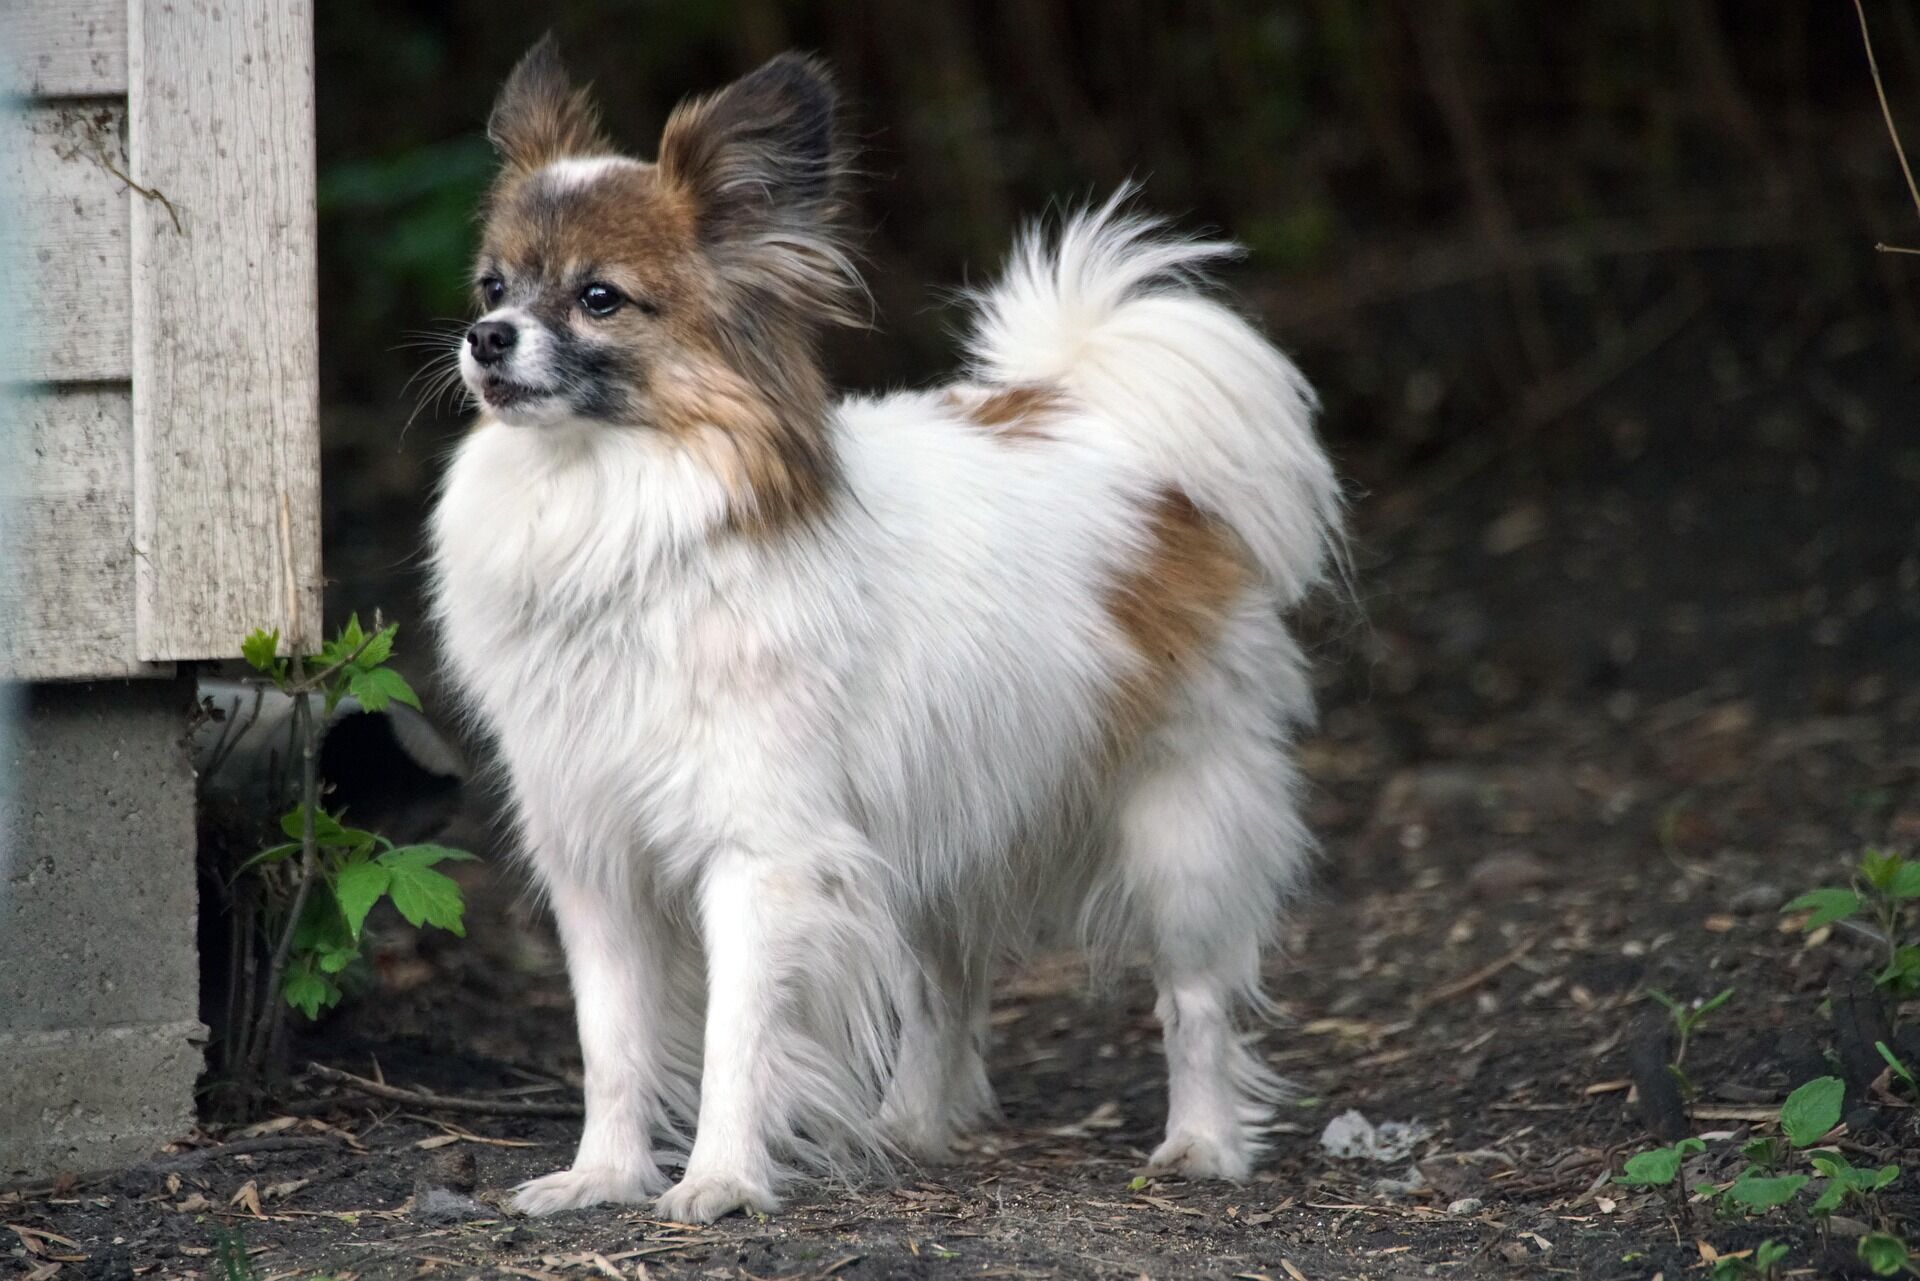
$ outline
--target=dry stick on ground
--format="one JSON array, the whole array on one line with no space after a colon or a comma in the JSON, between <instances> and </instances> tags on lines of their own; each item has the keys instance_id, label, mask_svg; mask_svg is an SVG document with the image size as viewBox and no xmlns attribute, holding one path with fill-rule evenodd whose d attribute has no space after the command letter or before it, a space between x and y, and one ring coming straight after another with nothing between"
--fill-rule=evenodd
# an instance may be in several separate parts
<instances>
[{"instance_id":1,"label":"dry stick on ground","mask_svg":"<svg viewBox=\"0 0 1920 1281\"><path fill-rule=\"evenodd\" d=\"M392 1086L317 1063L308 1063L309 1071L323 1080L346 1087L367 1096L420 1107L485 1115L527 1117L581 1117L584 1109L579 1103L500 1101L466 1097L437 1095L429 1092Z\"/></svg>"},{"instance_id":2,"label":"dry stick on ground","mask_svg":"<svg viewBox=\"0 0 1920 1281\"><path fill-rule=\"evenodd\" d=\"M173 1173L195 1168L206 1163L232 1156L342 1146L345 1140L336 1135L302 1136L269 1135L240 1139L197 1149L178 1155L158 1158L136 1168L156 1173Z\"/></svg>"},{"instance_id":3,"label":"dry stick on ground","mask_svg":"<svg viewBox=\"0 0 1920 1281\"><path fill-rule=\"evenodd\" d=\"M1920 213L1920 186L1917 186L1894 121L1874 51L1862 1L1854 1L1870 71L1882 113L1893 145L1917 212ZM1876 243L1876 251L1920 255L1920 249Z\"/></svg>"}]
</instances>

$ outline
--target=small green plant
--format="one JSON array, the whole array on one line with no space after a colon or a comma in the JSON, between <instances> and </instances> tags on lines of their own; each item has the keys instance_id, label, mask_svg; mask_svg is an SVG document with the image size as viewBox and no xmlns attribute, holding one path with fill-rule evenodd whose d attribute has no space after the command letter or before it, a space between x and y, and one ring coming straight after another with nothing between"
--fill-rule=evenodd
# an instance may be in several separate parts
<instances>
[{"instance_id":1,"label":"small green plant","mask_svg":"<svg viewBox=\"0 0 1920 1281\"><path fill-rule=\"evenodd\" d=\"M1769 1239L1764 1241L1752 1250L1718 1256L1714 1263L1712 1273L1713 1281L1748 1281L1752 1279L1771 1281L1778 1275L1778 1267L1788 1253L1788 1247Z\"/></svg>"},{"instance_id":2,"label":"small green plant","mask_svg":"<svg viewBox=\"0 0 1920 1281\"><path fill-rule=\"evenodd\" d=\"M327 810L317 764L325 728L344 699L351 697L367 712L381 712L394 702L419 710L419 699L402 675L389 666L399 625L363 627L356 615L315 656L279 656L280 634L256 630L242 644L242 657L263 679L255 686L254 721L268 685L291 701L288 758L298 762L298 780L290 789L293 805L278 822L285 839L239 862L230 879L248 891L233 898L248 905L235 929L250 963L256 932L264 963L236 965L223 1058L231 1083L250 1101L282 1038L286 1009L298 1009L310 1020L342 999L341 976L360 958L364 921L385 897L408 923L464 934L464 906L458 885L436 865L474 857L462 851L434 844L397 845L377 833L346 825L345 815Z\"/></svg>"},{"instance_id":3,"label":"small green plant","mask_svg":"<svg viewBox=\"0 0 1920 1281\"><path fill-rule=\"evenodd\" d=\"M1890 1277L1905 1272L1920 1276L1920 1267L1916 1267L1908 1244L1899 1236L1884 1232L1873 1232L1861 1237L1857 1247L1858 1257L1875 1276Z\"/></svg>"},{"instance_id":4,"label":"small green plant","mask_svg":"<svg viewBox=\"0 0 1920 1281\"><path fill-rule=\"evenodd\" d=\"M1821 1139L1839 1123L1845 1085L1835 1077L1821 1077L1796 1089L1782 1106L1780 1123L1784 1138L1760 1137L1745 1144L1741 1151L1750 1164L1721 1194L1721 1203L1750 1215L1764 1213L1790 1203L1812 1180L1807 1173L1779 1173L1795 1149L1806 1149Z\"/></svg>"},{"instance_id":5,"label":"small green plant","mask_svg":"<svg viewBox=\"0 0 1920 1281\"><path fill-rule=\"evenodd\" d=\"M1675 1035L1675 1050L1669 1069L1687 1095L1692 1096L1697 1092L1692 1081L1682 1069L1690 1039L1694 1030L1706 1016L1727 1003L1734 993L1734 989L1729 987L1702 1001L1691 1003L1679 1000L1658 989L1650 989L1648 995L1667 1010Z\"/></svg>"},{"instance_id":6,"label":"small green plant","mask_svg":"<svg viewBox=\"0 0 1920 1281\"><path fill-rule=\"evenodd\" d=\"M1893 1182L1899 1177L1899 1167L1890 1164L1874 1169L1855 1167L1840 1153L1834 1150L1821 1150L1809 1154L1811 1165L1829 1181L1810 1209L1816 1215L1829 1215L1855 1200L1871 1207L1873 1195Z\"/></svg>"},{"instance_id":7,"label":"small green plant","mask_svg":"<svg viewBox=\"0 0 1920 1281\"><path fill-rule=\"evenodd\" d=\"M1687 1189L1682 1170L1686 1156L1705 1151L1704 1142L1698 1138L1688 1137L1666 1146L1647 1150L1628 1157L1621 1174L1614 1178L1615 1183L1628 1187L1666 1189L1676 1214L1685 1222L1690 1222L1690 1214L1687 1208Z\"/></svg>"},{"instance_id":8,"label":"small green plant","mask_svg":"<svg viewBox=\"0 0 1920 1281\"><path fill-rule=\"evenodd\" d=\"M1823 887L1808 891L1783 906L1782 912L1808 912L1802 927L1809 931L1864 915L1874 924L1863 927L1884 949L1884 965L1875 973L1874 982L1897 999L1920 994L1920 944L1903 941L1916 900L1920 900L1920 862L1870 849L1863 854L1850 887Z\"/></svg>"}]
</instances>

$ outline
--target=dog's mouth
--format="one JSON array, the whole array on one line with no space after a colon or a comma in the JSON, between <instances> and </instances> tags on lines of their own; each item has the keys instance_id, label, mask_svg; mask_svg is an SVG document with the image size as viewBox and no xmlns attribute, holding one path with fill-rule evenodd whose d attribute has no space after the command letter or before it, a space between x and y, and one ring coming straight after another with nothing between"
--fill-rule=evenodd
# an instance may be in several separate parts
<instances>
[{"instance_id":1,"label":"dog's mouth","mask_svg":"<svg viewBox=\"0 0 1920 1281\"><path fill-rule=\"evenodd\" d=\"M489 374L482 378L480 389L482 398L490 408L499 409L515 406L550 394L546 389L534 387L496 375Z\"/></svg>"}]
</instances>

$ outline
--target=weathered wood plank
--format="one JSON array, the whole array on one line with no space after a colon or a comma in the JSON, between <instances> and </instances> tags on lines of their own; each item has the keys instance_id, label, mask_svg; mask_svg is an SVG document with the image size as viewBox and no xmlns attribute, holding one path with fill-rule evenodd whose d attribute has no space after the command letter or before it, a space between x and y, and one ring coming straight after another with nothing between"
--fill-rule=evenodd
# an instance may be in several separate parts
<instances>
[{"instance_id":1,"label":"weathered wood plank","mask_svg":"<svg viewBox=\"0 0 1920 1281\"><path fill-rule=\"evenodd\" d=\"M0 221L0 261L8 264L9 307L32 321L8 326L9 341L0 345L0 381L121 381L131 372L129 189L111 170L126 171L124 106L106 103L0 109L0 185L9 215Z\"/></svg>"},{"instance_id":2,"label":"weathered wood plank","mask_svg":"<svg viewBox=\"0 0 1920 1281\"><path fill-rule=\"evenodd\" d=\"M128 0L0 0L0 98L121 97L127 92Z\"/></svg>"},{"instance_id":3,"label":"weathered wood plank","mask_svg":"<svg viewBox=\"0 0 1920 1281\"><path fill-rule=\"evenodd\" d=\"M22 390L0 402L6 426L0 433L0 622L0 680L36 680L169 674L172 666L143 664L135 654L131 404L128 389L124 386Z\"/></svg>"},{"instance_id":4,"label":"weathered wood plank","mask_svg":"<svg viewBox=\"0 0 1920 1281\"><path fill-rule=\"evenodd\" d=\"M312 647L319 638L321 589L316 334L312 9L310 0L173 0L132 5L129 36L130 154L133 181L165 195L170 205L140 198L131 207L137 636L141 657L155 660L228 656L251 627L278 628L290 644Z\"/></svg>"}]
</instances>

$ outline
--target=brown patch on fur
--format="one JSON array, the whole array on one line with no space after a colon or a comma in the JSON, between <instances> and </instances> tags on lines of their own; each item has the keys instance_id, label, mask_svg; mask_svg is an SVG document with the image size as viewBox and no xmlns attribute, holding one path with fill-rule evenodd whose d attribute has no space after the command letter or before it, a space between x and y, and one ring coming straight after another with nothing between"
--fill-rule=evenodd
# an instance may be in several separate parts
<instances>
[{"instance_id":1,"label":"brown patch on fur","mask_svg":"<svg viewBox=\"0 0 1920 1281\"><path fill-rule=\"evenodd\" d=\"M1142 661L1139 668L1123 680L1117 693L1112 729L1118 746L1128 744L1154 722L1173 683L1190 659L1218 636L1228 612L1251 576L1231 533L1199 509L1178 489L1166 488L1145 513L1149 543L1145 557L1106 592L1106 611Z\"/></svg>"},{"instance_id":2,"label":"brown patch on fur","mask_svg":"<svg viewBox=\"0 0 1920 1281\"><path fill-rule=\"evenodd\" d=\"M948 389L946 400L970 422L1002 440L1018 442L1044 441L1051 438L1045 427L1047 420L1066 412L1071 402L1064 390L1047 385L1030 384L990 389L970 388Z\"/></svg>"}]
</instances>

